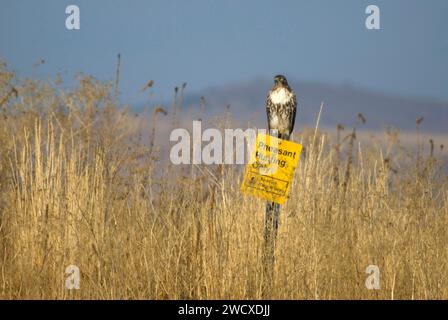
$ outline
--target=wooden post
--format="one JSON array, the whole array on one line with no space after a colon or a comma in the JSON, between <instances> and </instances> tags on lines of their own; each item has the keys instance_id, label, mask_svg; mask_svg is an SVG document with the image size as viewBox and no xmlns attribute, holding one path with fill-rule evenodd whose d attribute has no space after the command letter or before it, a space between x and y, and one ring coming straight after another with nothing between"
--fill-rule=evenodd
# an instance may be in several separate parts
<instances>
[{"instance_id":1,"label":"wooden post","mask_svg":"<svg viewBox=\"0 0 448 320\"><path fill-rule=\"evenodd\" d=\"M266 205L265 219L264 234L264 250L263 257L264 277L266 288L270 287L270 283L273 281L273 277L275 260L275 245L277 234L278 228L278 224L280 212L280 205L276 203L272 202L267 202Z\"/></svg>"},{"instance_id":2,"label":"wooden post","mask_svg":"<svg viewBox=\"0 0 448 320\"><path fill-rule=\"evenodd\" d=\"M280 213L280 204L273 202L268 201L266 204L265 216L264 235L264 242L262 258L263 270L263 281L262 292L263 298L270 298L271 289L274 278L275 254L275 247L278 230L279 219ZM275 129L274 131L270 131L270 135L276 137L279 135Z\"/></svg>"}]
</instances>

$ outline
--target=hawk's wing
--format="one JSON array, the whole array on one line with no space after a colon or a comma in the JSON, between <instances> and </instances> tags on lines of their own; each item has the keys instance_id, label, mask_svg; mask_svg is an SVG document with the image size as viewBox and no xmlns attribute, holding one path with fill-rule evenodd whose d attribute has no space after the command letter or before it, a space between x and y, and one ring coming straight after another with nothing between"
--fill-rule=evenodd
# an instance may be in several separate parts
<instances>
[{"instance_id":1,"label":"hawk's wing","mask_svg":"<svg viewBox=\"0 0 448 320\"><path fill-rule=\"evenodd\" d=\"M292 116L290 122L290 134L292 134L294 128L296 115L297 105L297 101L295 93L293 93L292 106L293 110L292 112Z\"/></svg>"},{"instance_id":2,"label":"hawk's wing","mask_svg":"<svg viewBox=\"0 0 448 320\"><path fill-rule=\"evenodd\" d=\"M271 95L272 90L268 93L266 101L266 110L267 116L268 128L269 132L271 130L270 125L271 121L270 120L272 116L271 112L273 111L275 107L270 97Z\"/></svg>"}]
</instances>

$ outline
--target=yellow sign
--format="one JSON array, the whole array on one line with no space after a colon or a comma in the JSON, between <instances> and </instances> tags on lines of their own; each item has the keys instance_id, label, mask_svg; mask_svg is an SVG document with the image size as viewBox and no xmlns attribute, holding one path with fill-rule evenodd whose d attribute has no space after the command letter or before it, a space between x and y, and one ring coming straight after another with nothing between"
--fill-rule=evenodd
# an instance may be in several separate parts
<instances>
[{"instance_id":1,"label":"yellow sign","mask_svg":"<svg viewBox=\"0 0 448 320\"><path fill-rule=\"evenodd\" d=\"M280 139L264 134L258 134L253 152L249 161L241 188L242 192L249 194L274 202L284 204L288 195L302 148L302 145L289 141Z\"/></svg>"}]
</instances>

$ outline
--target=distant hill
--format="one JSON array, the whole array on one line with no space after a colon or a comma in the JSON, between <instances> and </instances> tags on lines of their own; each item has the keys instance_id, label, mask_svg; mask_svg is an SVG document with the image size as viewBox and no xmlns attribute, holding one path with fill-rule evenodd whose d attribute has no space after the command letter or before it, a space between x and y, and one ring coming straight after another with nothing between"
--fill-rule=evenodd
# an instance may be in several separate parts
<instances>
[{"instance_id":1,"label":"distant hill","mask_svg":"<svg viewBox=\"0 0 448 320\"><path fill-rule=\"evenodd\" d=\"M347 85L328 85L312 82L290 80L290 84L295 90L298 96L299 109L297 117L297 125L314 125L317 113L322 101L324 102L324 111L321 118L321 125L326 126L334 126L340 124L350 127L356 120L358 113L362 113L367 120L363 128L376 130L391 126L406 131L414 131L416 125L415 121L419 117L423 117L422 130L426 132L443 133L448 133L448 102L436 101L428 99L395 96L366 90ZM233 117L242 121L249 121L258 125L265 125L265 97L273 81L261 80L249 82L217 87L211 87L197 94L187 94L184 101L184 108L191 108L196 112L199 107L200 96L205 96L207 115L224 114L227 105L230 105Z\"/></svg>"}]
</instances>

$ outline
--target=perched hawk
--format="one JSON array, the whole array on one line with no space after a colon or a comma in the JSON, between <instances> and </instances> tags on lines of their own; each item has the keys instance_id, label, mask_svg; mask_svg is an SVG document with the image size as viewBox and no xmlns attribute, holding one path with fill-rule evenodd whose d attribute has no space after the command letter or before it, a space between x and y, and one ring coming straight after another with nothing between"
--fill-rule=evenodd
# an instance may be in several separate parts
<instances>
[{"instance_id":1,"label":"perched hawk","mask_svg":"<svg viewBox=\"0 0 448 320\"><path fill-rule=\"evenodd\" d=\"M295 120L297 103L295 94L289 86L286 78L282 75L278 75L274 77L275 83L271 90L268 93L266 105L267 110L268 126L268 130L277 130L278 138L288 140L293 131ZM274 254L275 248L275 242L279 223L280 205L274 202L266 202L265 229L265 253L264 257L267 270L272 270L275 258Z\"/></svg>"},{"instance_id":2,"label":"perched hawk","mask_svg":"<svg viewBox=\"0 0 448 320\"><path fill-rule=\"evenodd\" d=\"M278 137L281 139L290 140L289 139L294 127L297 105L296 96L290 87L286 79L283 75L278 75L274 77L275 84L269 92L267 98L266 106L267 108L268 130L278 130Z\"/></svg>"}]
</instances>

